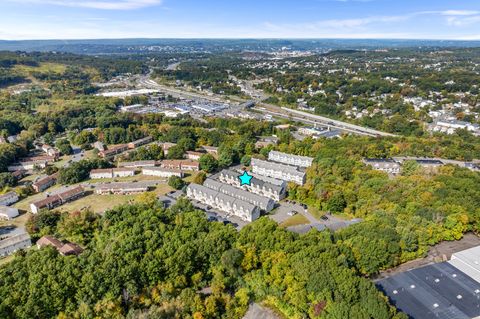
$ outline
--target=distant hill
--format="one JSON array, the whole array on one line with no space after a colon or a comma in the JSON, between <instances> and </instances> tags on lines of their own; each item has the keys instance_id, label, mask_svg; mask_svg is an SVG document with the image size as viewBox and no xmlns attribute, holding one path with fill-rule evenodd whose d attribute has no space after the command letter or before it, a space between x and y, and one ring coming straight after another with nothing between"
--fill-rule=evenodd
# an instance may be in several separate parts
<instances>
[{"instance_id":1,"label":"distant hill","mask_svg":"<svg viewBox=\"0 0 480 319\"><path fill-rule=\"evenodd\" d=\"M365 39L102 39L95 40L34 40L12 41L0 40L0 50L15 51L25 51L29 52L36 51L53 51L95 55L104 54L122 54L164 52L205 52L246 51L267 52L283 50L326 52L333 50L389 49L394 48L414 48L419 49L473 47L480 47L480 41L427 40L393 40Z\"/></svg>"}]
</instances>

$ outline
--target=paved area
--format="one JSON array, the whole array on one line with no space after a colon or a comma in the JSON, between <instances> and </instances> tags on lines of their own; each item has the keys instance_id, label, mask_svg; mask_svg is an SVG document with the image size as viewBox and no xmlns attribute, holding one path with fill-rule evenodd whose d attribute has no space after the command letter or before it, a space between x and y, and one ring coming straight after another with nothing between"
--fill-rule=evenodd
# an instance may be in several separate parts
<instances>
[{"instance_id":1,"label":"paved area","mask_svg":"<svg viewBox=\"0 0 480 319\"><path fill-rule=\"evenodd\" d=\"M282 317L278 315L272 310L268 308L262 306L256 303L254 303L250 305L248 310L243 319L281 319Z\"/></svg>"}]
</instances>

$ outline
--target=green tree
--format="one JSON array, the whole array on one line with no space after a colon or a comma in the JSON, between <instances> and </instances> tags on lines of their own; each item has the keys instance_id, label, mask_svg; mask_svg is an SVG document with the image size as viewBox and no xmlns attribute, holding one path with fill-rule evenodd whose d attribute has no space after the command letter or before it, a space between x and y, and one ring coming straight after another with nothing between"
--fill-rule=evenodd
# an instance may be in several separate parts
<instances>
[{"instance_id":1,"label":"green tree","mask_svg":"<svg viewBox=\"0 0 480 319\"><path fill-rule=\"evenodd\" d=\"M173 188L178 190L183 188L185 184L185 183L180 177L176 176L170 176L168 180L168 185Z\"/></svg>"},{"instance_id":2,"label":"green tree","mask_svg":"<svg viewBox=\"0 0 480 319\"><path fill-rule=\"evenodd\" d=\"M213 155L209 154L205 154L201 156L199 160L200 168L208 173L211 173L217 170L218 166L218 162Z\"/></svg>"}]
</instances>

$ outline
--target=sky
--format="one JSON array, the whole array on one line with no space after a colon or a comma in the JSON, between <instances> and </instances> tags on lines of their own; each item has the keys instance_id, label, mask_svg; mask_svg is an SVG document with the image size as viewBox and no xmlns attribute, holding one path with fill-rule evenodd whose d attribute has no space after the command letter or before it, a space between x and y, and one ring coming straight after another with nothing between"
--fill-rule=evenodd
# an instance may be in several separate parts
<instances>
[{"instance_id":1,"label":"sky","mask_svg":"<svg viewBox=\"0 0 480 319\"><path fill-rule=\"evenodd\" d=\"M360 38L480 40L480 0L255 0L0 0L0 39L9 40L42 39L88 39L111 38Z\"/></svg>"}]
</instances>

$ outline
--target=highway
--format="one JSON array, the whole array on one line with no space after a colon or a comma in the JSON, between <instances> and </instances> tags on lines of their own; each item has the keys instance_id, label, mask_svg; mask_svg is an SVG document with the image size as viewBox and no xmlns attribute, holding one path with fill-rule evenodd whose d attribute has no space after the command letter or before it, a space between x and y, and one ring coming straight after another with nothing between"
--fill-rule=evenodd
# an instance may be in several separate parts
<instances>
[{"instance_id":1,"label":"highway","mask_svg":"<svg viewBox=\"0 0 480 319\"><path fill-rule=\"evenodd\" d=\"M376 137L380 136L385 137L392 137L397 135L392 134L372 129L349 123L301 111L264 103L257 99L258 100L254 100L257 106L255 110L278 117L290 119L305 123L311 125L318 125L340 130L346 132L360 135ZM195 99L203 99L218 103L224 103L227 101L222 97L202 94L183 90L159 84L146 76L138 80L139 84L147 88L152 88L160 90L175 96L185 97ZM238 102L247 102L247 101L239 99L234 99Z\"/></svg>"}]
</instances>

